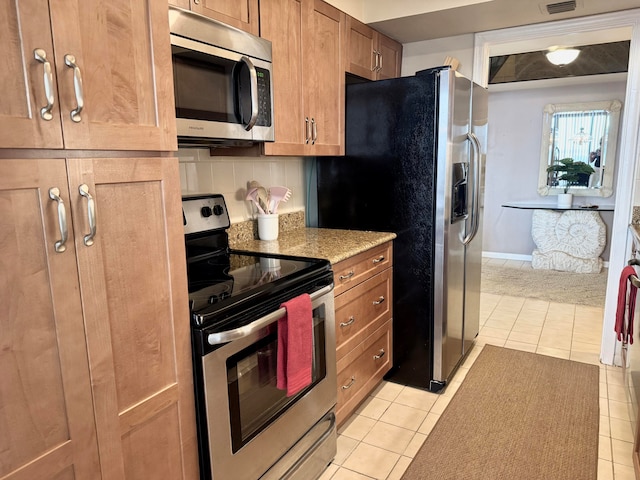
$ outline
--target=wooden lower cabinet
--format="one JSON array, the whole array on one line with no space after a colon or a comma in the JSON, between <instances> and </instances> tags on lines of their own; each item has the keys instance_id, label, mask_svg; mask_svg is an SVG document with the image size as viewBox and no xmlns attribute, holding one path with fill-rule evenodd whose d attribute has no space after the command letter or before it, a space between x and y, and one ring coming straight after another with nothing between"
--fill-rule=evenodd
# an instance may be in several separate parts
<instances>
[{"instance_id":1,"label":"wooden lower cabinet","mask_svg":"<svg viewBox=\"0 0 640 480\"><path fill-rule=\"evenodd\" d=\"M390 241L334 265L335 291L336 352L337 364L337 422L340 426L367 397L382 379L392 366L392 247Z\"/></svg>"},{"instance_id":2,"label":"wooden lower cabinet","mask_svg":"<svg viewBox=\"0 0 640 480\"><path fill-rule=\"evenodd\" d=\"M0 479L65 478L92 479L101 478L96 436L89 369L75 252L72 244L64 252L56 253L54 244L61 239L57 222L57 204L49 198L49 188L60 187L59 195L68 209L67 175L64 160L0 160L0 300L2 307L0 318L0 460ZM68 224L69 239L74 237L73 224Z\"/></svg>"},{"instance_id":3,"label":"wooden lower cabinet","mask_svg":"<svg viewBox=\"0 0 640 480\"><path fill-rule=\"evenodd\" d=\"M0 392L0 478L7 480L39 478L138 480L153 478L190 480L198 477L185 264L178 165L174 158L76 158L68 159L0 159L0 252L3 313L0 317ZM95 236L91 239L90 209L95 211ZM61 247L63 223L67 226L66 242ZM93 204L79 192L84 184ZM59 220L64 211L66 222Z\"/></svg>"},{"instance_id":4,"label":"wooden lower cabinet","mask_svg":"<svg viewBox=\"0 0 640 480\"><path fill-rule=\"evenodd\" d=\"M389 320L342 359L338 361L337 368L338 393L336 415L338 425L342 424L355 410L358 406L380 382L385 374L392 367L392 321Z\"/></svg>"}]
</instances>

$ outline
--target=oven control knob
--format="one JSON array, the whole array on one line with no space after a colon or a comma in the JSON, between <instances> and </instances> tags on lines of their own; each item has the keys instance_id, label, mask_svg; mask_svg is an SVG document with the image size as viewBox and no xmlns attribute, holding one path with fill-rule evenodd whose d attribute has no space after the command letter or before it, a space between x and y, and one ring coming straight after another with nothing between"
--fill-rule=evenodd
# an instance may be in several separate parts
<instances>
[{"instance_id":1,"label":"oven control knob","mask_svg":"<svg viewBox=\"0 0 640 480\"><path fill-rule=\"evenodd\" d=\"M217 204L213 206L213 213L217 216L219 216L223 214L224 210L222 206Z\"/></svg>"},{"instance_id":2,"label":"oven control knob","mask_svg":"<svg viewBox=\"0 0 640 480\"><path fill-rule=\"evenodd\" d=\"M213 213L213 212L210 206L205 206L201 208L201 212L202 216L206 218L211 216Z\"/></svg>"}]
</instances>

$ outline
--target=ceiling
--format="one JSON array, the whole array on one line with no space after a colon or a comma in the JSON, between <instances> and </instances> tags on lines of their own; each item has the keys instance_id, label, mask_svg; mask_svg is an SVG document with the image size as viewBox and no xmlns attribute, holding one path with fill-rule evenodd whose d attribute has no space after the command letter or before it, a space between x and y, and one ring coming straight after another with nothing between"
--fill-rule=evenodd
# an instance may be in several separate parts
<instances>
[{"instance_id":1,"label":"ceiling","mask_svg":"<svg viewBox=\"0 0 640 480\"><path fill-rule=\"evenodd\" d=\"M576 9L570 12L551 14L547 12L546 4L559 3L563 0L538 1L534 0L491 0L473 4L384 20L369 22L369 25L403 44L413 42L526 25L599 14L636 8L640 8L640 0L576 0Z\"/></svg>"}]
</instances>

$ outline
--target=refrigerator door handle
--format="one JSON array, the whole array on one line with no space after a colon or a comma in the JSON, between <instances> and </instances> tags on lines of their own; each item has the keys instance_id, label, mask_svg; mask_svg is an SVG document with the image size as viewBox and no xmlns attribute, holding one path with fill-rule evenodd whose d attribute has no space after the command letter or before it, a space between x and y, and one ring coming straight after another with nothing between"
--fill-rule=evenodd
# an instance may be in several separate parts
<instances>
[{"instance_id":1,"label":"refrigerator door handle","mask_svg":"<svg viewBox=\"0 0 640 480\"><path fill-rule=\"evenodd\" d=\"M471 231L466 235L462 241L464 245L468 245L473 239L477 233L479 228L479 206L480 174L479 170L480 166L480 155L481 150L479 141L477 137L474 133L470 132L467 135L467 139L472 143L473 151L471 158L473 173L473 190L471 214Z\"/></svg>"}]
</instances>

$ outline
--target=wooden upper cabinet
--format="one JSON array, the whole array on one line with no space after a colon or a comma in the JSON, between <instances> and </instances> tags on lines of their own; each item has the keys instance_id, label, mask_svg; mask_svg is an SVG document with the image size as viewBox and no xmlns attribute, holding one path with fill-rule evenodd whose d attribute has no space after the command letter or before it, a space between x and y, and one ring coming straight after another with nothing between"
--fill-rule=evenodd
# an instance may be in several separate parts
<instances>
[{"instance_id":1,"label":"wooden upper cabinet","mask_svg":"<svg viewBox=\"0 0 640 480\"><path fill-rule=\"evenodd\" d=\"M171 62L166 4L152 0L119 0L107 2L96 0L58 0L54 2L43 0L15 0L1 21L0 48L10 63L0 75L0 84L8 101L0 107L0 114L6 119L0 137L4 148L49 148L170 151L177 148ZM48 103L52 104L49 116L40 112ZM40 54L36 59L36 48Z\"/></svg>"},{"instance_id":2,"label":"wooden upper cabinet","mask_svg":"<svg viewBox=\"0 0 640 480\"><path fill-rule=\"evenodd\" d=\"M347 15L346 22L346 60L345 70L350 73L371 80L375 80L377 76L376 68L377 64L376 52L377 48L377 32L363 23Z\"/></svg>"},{"instance_id":3,"label":"wooden upper cabinet","mask_svg":"<svg viewBox=\"0 0 640 480\"><path fill-rule=\"evenodd\" d=\"M308 16L304 49L305 73L302 84L306 94L305 101L305 117L310 119L311 140L307 146L307 155L338 155L344 153L344 109L345 79L342 64L343 55L341 43L345 14L321 0L313 0L310 4L311 8Z\"/></svg>"},{"instance_id":4,"label":"wooden upper cabinet","mask_svg":"<svg viewBox=\"0 0 640 480\"><path fill-rule=\"evenodd\" d=\"M261 36L272 42L273 56L273 66L275 142L265 143L264 147L266 155L339 155L344 153L344 77L342 48L344 13L321 0L262 0L260 4Z\"/></svg>"},{"instance_id":5,"label":"wooden upper cabinet","mask_svg":"<svg viewBox=\"0 0 640 480\"><path fill-rule=\"evenodd\" d=\"M378 33L378 42L379 62L378 79L383 80L381 79L397 78L401 76L402 54L403 45L382 34Z\"/></svg>"},{"instance_id":6,"label":"wooden upper cabinet","mask_svg":"<svg viewBox=\"0 0 640 480\"><path fill-rule=\"evenodd\" d=\"M276 143L268 142L264 144L265 154L278 155L301 155L304 148L305 137L307 133L304 120L302 43L303 29L303 0L262 0L260 4L260 18L262 37L272 42L272 52L274 60L272 73L275 134Z\"/></svg>"},{"instance_id":7,"label":"wooden upper cabinet","mask_svg":"<svg viewBox=\"0 0 640 480\"><path fill-rule=\"evenodd\" d=\"M401 73L402 45L352 17L346 16L346 55L345 70L349 73L371 80L375 80L400 77Z\"/></svg>"},{"instance_id":8,"label":"wooden upper cabinet","mask_svg":"<svg viewBox=\"0 0 640 480\"><path fill-rule=\"evenodd\" d=\"M0 400L1 449L0 456L0 478L100 479L100 472L86 344L73 237L65 160L21 160L3 159L0 163L0 239L0 300L2 307L0 318L0 377L2 381ZM62 240L59 217L66 213L68 238L64 251L56 252L56 244ZM49 192L52 188L62 203L50 198Z\"/></svg>"},{"instance_id":9,"label":"wooden upper cabinet","mask_svg":"<svg viewBox=\"0 0 640 480\"><path fill-rule=\"evenodd\" d=\"M19 0L3 4L3 13L0 17L0 54L3 60L3 66L0 70L0 90L2 94L0 105L0 147L8 147L62 148L63 144L60 112L57 102L56 62L54 55L47 0ZM47 121L43 119L42 114L51 119ZM39 61L33 53L38 52ZM42 108L47 110L41 113Z\"/></svg>"},{"instance_id":10,"label":"wooden upper cabinet","mask_svg":"<svg viewBox=\"0 0 640 480\"><path fill-rule=\"evenodd\" d=\"M259 13L258 0L190 0L190 7L192 11L220 21L224 23L253 34L259 36ZM170 0L171 3L176 0Z\"/></svg>"}]
</instances>

